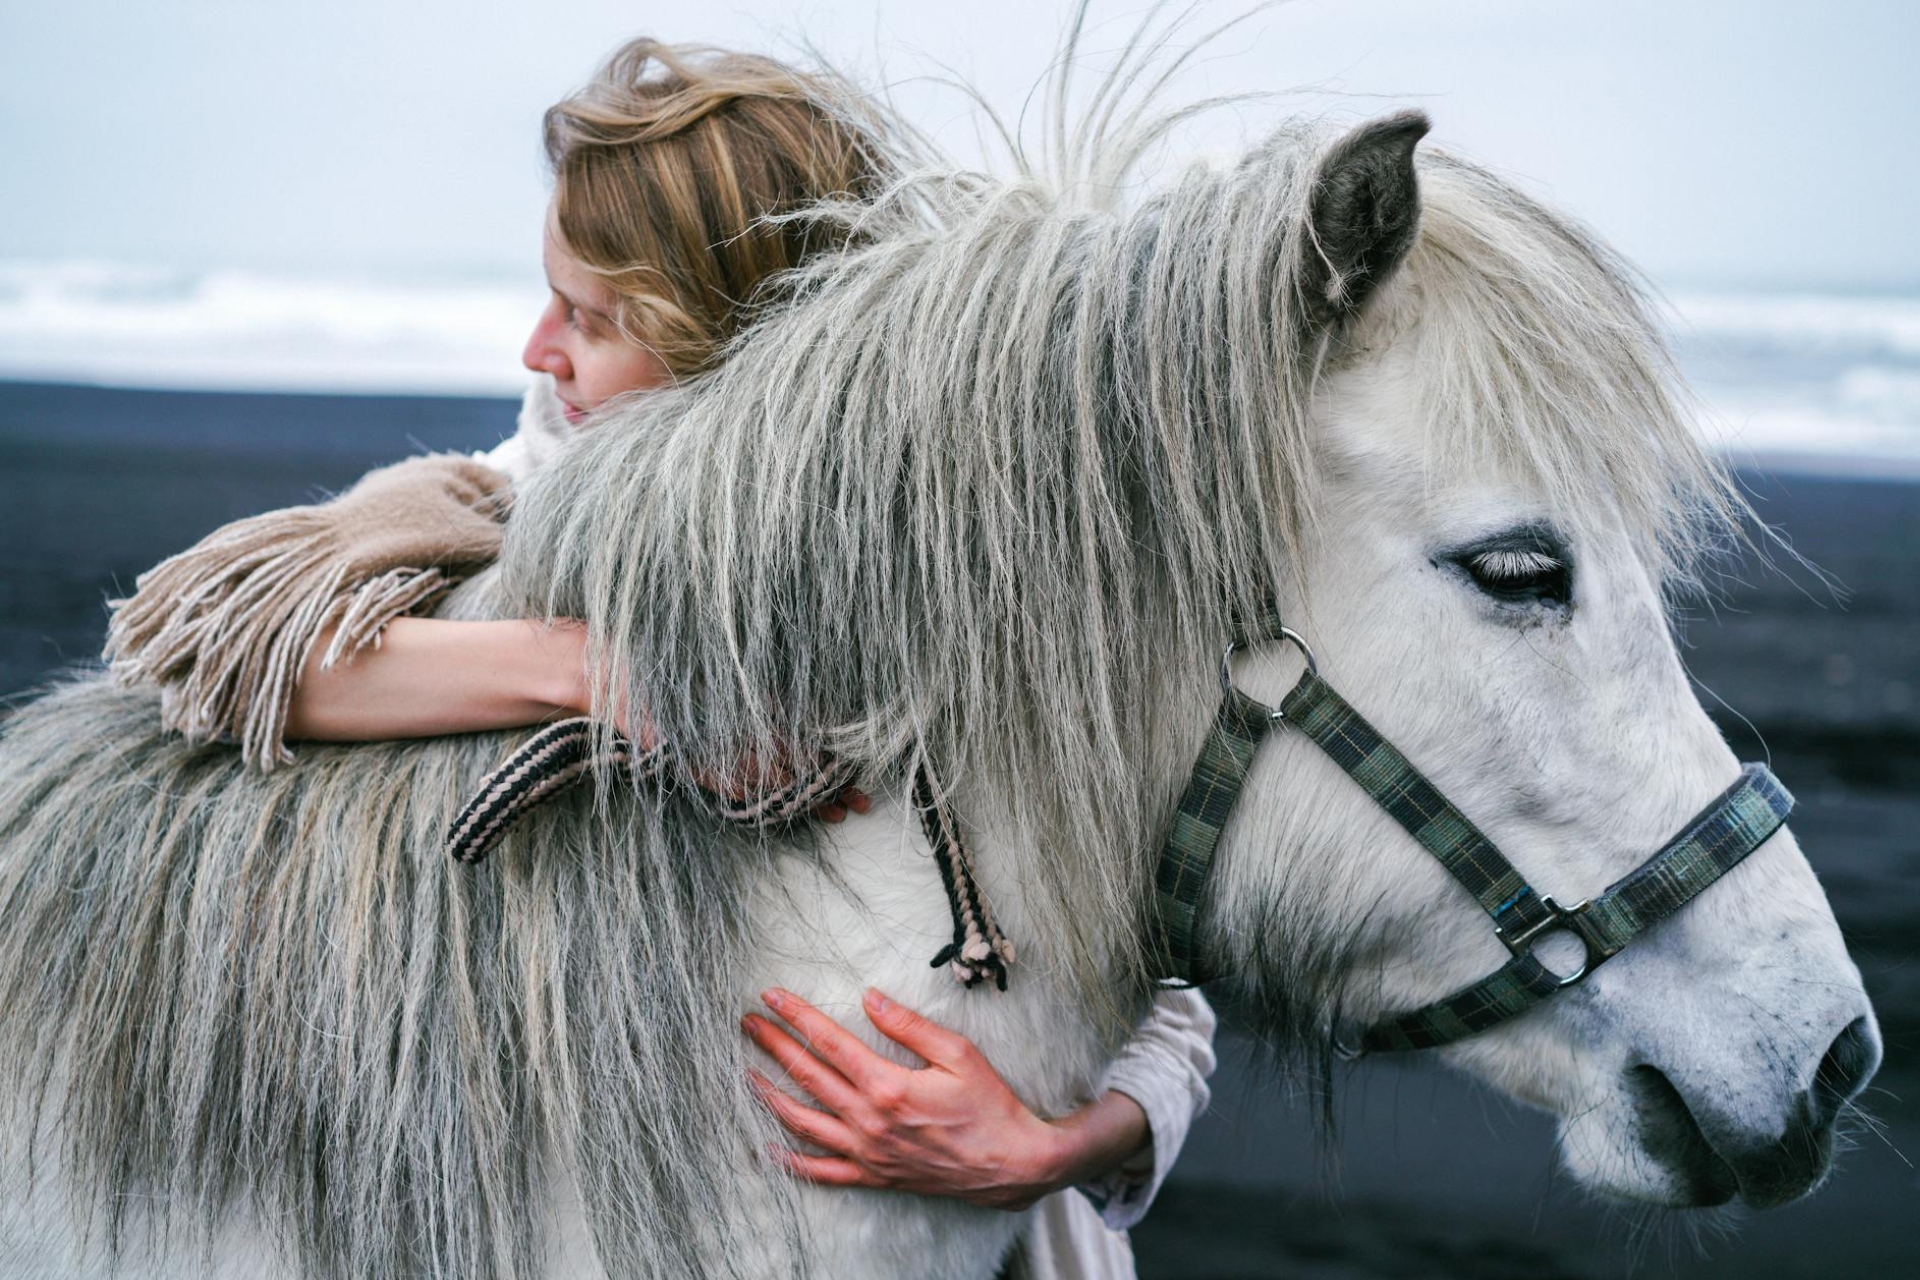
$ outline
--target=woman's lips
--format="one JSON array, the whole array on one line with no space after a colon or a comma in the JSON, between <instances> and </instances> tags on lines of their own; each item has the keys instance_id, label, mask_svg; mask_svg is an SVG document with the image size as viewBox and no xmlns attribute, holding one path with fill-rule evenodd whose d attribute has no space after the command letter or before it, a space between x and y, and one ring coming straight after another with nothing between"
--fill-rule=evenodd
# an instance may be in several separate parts
<instances>
[{"instance_id":1,"label":"woman's lips","mask_svg":"<svg viewBox=\"0 0 1920 1280\"><path fill-rule=\"evenodd\" d=\"M563 408L563 415L570 424L577 425L588 415L586 410L564 401L561 401Z\"/></svg>"}]
</instances>

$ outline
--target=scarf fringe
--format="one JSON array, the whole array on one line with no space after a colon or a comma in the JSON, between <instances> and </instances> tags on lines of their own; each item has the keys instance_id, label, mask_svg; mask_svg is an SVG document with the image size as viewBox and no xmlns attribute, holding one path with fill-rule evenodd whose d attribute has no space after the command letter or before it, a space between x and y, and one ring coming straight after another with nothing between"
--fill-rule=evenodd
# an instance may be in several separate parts
<instances>
[{"instance_id":1,"label":"scarf fringe","mask_svg":"<svg viewBox=\"0 0 1920 1280\"><path fill-rule=\"evenodd\" d=\"M497 552L499 524L481 479L498 477L466 459L427 458L389 468L333 503L276 511L232 523L139 577L133 597L114 601L104 654L113 678L124 686L156 683L162 691L162 724L194 741L234 741L248 764L266 772L294 758L284 739L294 691L318 644L327 639L320 666L328 668L380 643L384 629L394 618L425 610Z\"/></svg>"}]
</instances>

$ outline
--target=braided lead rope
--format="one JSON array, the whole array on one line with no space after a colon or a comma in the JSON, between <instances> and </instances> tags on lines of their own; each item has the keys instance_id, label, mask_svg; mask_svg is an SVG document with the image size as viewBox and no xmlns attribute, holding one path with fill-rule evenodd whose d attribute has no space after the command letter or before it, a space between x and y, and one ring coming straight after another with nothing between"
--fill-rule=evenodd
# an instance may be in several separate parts
<instances>
[{"instance_id":1,"label":"braided lead rope","mask_svg":"<svg viewBox=\"0 0 1920 1280\"><path fill-rule=\"evenodd\" d=\"M1015 961L1014 948L995 923L985 897L979 887L969 852L954 814L944 802L931 769L922 761L915 769L912 786L913 803L932 851L949 901L953 922L953 940L933 957L929 967L949 966L955 980L970 988L990 978L998 990L1007 989L1007 967Z\"/></svg>"},{"instance_id":2,"label":"braided lead rope","mask_svg":"<svg viewBox=\"0 0 1920 1280\"><path fill-rule=\"evenodd\" d=\"M483 780L481 787L467 802L448 829L448 852L454 860L468 864L479 863L527 812L584 782L598 766L618 767L642 779L657 777L665 761L664 744L635 758L630 740L615 734L605 754L594 753L595 727L588 717L575 717L554 723L533 736Z\"/></svg>"},{"instance_id":3,"label":"braided lead rope","mask_svg":"<svg viewBox=\"0 0 1920 1280\"><path fill-rule=\"evenodd\" d=\"M812 773L797 776L774 790L721 804L718 809L722 816L739 824L759 827L785 825L811 813L852 782L856 772L852 766L831 757L818 761Z\"/></svg>"},{"instance_id":4,"label":"braided lead rope","mask_svg":"<svg viewBox=\"0 0 1920 1280\"><path fill-rule=\"evenodd\" d=\"M629 739L614 733L605 751L596 753L597 731L591 718L577 717L552 724L532 737L487 776L448 829L448 850L452 859L468 865L479 863L519 820L534 809L589 779L598 767L620 768L640 780L655 780L665 770L666 750L664 743L636 756ZM944 803L932 773L923 763L913 775L913 802L934 855L953 917L953 940L932 960L932 967L950 966L956 980L970 988L991 977L998 990L1006 990L1006 968L1015 961L1014 947L998 929L980 886L958 822ZM740 825L758 828L782 826L805 817L855 779L852 766L827 756L815 762L814 769L769 792L742 799L721 796L720 815Z\"/></svg>"},{"instance_id":5,"label":"braided lead rope","mask_svg":"<svg viewBox=\"0 0 1920 1280\"><path fill-rule=\"evenodd\" d=\"M656 779L663 771L667 752L662 744L636 757L630 740L616 732L605 752L595 754L595 723L586 716L554 723L536 734L487 776L448 829L448 851L456 862L478 863L526 813L587 780L597 766L619 769L642 781ZM853 780L852 767L827 757L810 773L796 777L774 790L742 799L709 791L723 801L717 808L722 817L737 824L758 829L786 825L810 813Z\"/></svg>"}]
</instances>

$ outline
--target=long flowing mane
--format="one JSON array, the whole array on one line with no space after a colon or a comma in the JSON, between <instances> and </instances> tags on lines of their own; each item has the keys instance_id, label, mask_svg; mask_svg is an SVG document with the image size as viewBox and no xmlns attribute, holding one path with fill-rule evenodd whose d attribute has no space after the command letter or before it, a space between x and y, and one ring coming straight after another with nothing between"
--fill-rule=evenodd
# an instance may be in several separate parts
<instances>
[{"instance_id":1,"label":"long flowing mane","mask_svg":"<svg viewBox=\"0 0 1920 1280\"><path fill-rule=\"evenodd\" d=\"M1306 214L1318 162L1343 131L1323 122L1287 125L1234 166L1195 166L1132 209L1084 200L1087 186L938 172L859 212L866 243L796 281L796 302L764 322L723 368L694 388L633 406L544 476L516 519L504 562L511 607L590 620L610 705L647 705L676 747L710 769L787 741L821 742L884 772L917 753L995 790L1020 847L1045 850L1034 909L1092 992L1116 960L1134 961L1149 859L1177 777L1150 722L1169 691L1168 657L1212 649L1284 579L1316 521L1321 456L1312 409L1325 376L1368 355L1327 326L1316 298ZM1590 236L1481 167L1423 152L1421 233L1397 282L1405 323L1372 339L1416 342L1430 471L1518 474L1571 522L1623 522L1656 572L1678 583L1725 537L1740 503L1673 403L1671 369L1633 275Z\"/></svg>"},{"instance_id":2,"label":"long flowing mane","mask_svg":"<svg viewBox=\"0 0 1920 1280\"><path fill-rule=\"evenodd\" d=\"M1205 676L1168 660L1209 649L1286 574L1316 522L1315 394L1330 370L1366 358L1325 323L1305 213L1331 126L1285 126L1234 166L1194 167L1130 208L1087 197L1088 185L924 170L861 210L857 247L810 269L714 375L616 414L520 497L502 573L459 602L468 614L584 616L614 705L647 706L690 768L722 769L745 753L816 741L885 775L922 752L948 781L996 787L1034 926L1091 1001L1123 970L1144 979L1138 939L1151 849L1185 763L1154 722L1155 709ZM0 1049L21 1113L63 1123L60 1163L106 1231L212 1231L237 1207L279 1227L316 1275L518 1276L540 1269L542 1188L565 1169L612 1274L685 1276L737 1265L719 1243L768 1232L801 1270L805 1247L775 1179L751 1216L726 1151L751 1150L763 1124L739 1083L743 1057L724 993L739 989L748 898L779 858L813 856L803 837L777 844L724 833L683 793L662 802L603 786L600 804L546 814L477 874L445 862L441 826L504 744L498 736L302 752L299 766L259 778L223 748L189 748L160 734L154 699L91 682L61 690L15 715L0 746ZM1401 281L1421 356L1434 466L1518 468L1569 512L1627 523L1659 566L1682 572L1732 502L1670 400L1666 361L1631 277L1588 237L1483 169L1429 152L1422 161L1423 225ZM1307 1037L1336 997L1330 939L1304 904L1290 931L1277 1023ZM1153 122L1121 119L1127 137L1089 130L1079 148L1129 147Z\"/></svg>"}]
</instances>

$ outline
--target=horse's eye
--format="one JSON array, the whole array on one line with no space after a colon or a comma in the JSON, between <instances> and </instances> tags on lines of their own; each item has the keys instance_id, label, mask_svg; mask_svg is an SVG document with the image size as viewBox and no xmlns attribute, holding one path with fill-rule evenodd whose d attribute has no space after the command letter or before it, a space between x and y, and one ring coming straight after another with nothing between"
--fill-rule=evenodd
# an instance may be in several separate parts
<instances>
[{"instance_id":1,"label":"horse's eye","mask_svg":"<svg viewBox=\"0 0 1920 1280\"><path fill-rule=\"evenodd\" d=\"M1568 564L1563 558L1538 548L1508 547L1481 550L1464 556L1458 561L1481 592L1501 601L1522 603L1567 604L1571 598L1571 576Z\"/></svg>"}]
</instances>

